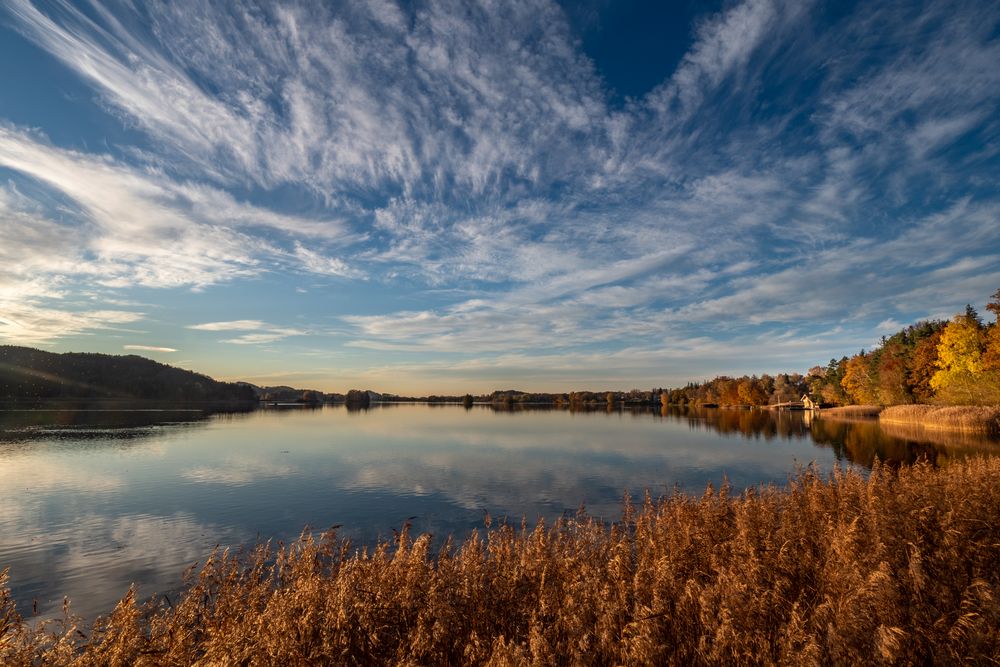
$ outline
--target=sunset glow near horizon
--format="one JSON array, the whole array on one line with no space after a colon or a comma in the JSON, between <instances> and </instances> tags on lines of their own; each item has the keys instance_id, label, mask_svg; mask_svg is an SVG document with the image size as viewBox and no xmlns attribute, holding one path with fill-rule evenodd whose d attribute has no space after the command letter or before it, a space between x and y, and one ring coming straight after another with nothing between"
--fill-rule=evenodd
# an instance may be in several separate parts
<instances>
[{"instance_id":1,"label":"sunset glow near horizon","mask_svg":"<svg viewBox=\"0 0 1000 667\"><path fill-rule=\"evenodd\" d=\"M922 318L949 318L970 302L979 309L1000 286L1000 6L995 1L839 3L757 0L729 3L513 2L83 2L7 0L0 5L0 342L52 350L138 354L221 378L340 391L356 386L397 393L477 393L509 388L550 391L651 388L727 374L797 371L875 345L881 336Z\"/></svg>"}]
</instances>

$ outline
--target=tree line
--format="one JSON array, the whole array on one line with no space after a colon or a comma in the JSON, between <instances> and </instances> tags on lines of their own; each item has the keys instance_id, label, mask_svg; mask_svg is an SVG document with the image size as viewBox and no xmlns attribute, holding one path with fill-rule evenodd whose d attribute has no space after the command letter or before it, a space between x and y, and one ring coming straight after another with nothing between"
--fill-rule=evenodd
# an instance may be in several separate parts
<instances>
[{"instance_id":1,"label":"tree line","mask_svg":"<svg viewBox=\"0 0 1000 667\"><path fill-rule=\"evenodd\" d=\"M719 376L706 382L691 382L682 387L646 390L554 393L532 393L509 389L482 395L411 397L352 390L347 396L285 387L258 387L252 384L218 382L210 377L133 355L121 356L87 353L55 354L26 347L0 346L0 400L26 400L61 398L130 398L181 401L292 401L308 403L345 402L355 404L377 402L421 401L435 403L485 403L504 408L528 405L550 405L558 407L613 405L700 405L763 406L799 400L805 393L825 405L869 404L890 405L917 403L970 404L1000 404L1000 290L995 291L986 307L995 320L987 323L971 305L950 320L926 320L907 326L891 336L884 336L878 346L810 368L805 375L796 372L735 377Z\"/></svg>"},{"instance_id":2,"label":"tree line","mask_svg":"<svg viewBox=\"0 0 1000 667\"><path fill-rule=\"evenodd\" d=\"M201 374L163 364L135 355L122 356L91 353L68 353L58 354L19 346L0 346L0 400L15 401L31 401L55 399L144 399L177 402L244 403L256 401L256 396L250 385L220 382Z\"/></svg>"},{"instance_id":3,"label":"tree line","mask_svg":"<svg viewBox=\"0 0 1000 667\"><path fill-rule=\"evenodd\" d=\"M661 398L664 404L708 404L761 406L796 400L805 393L822 403L833 405L861 404L888 405L920 403L969 404L1000 404L1000 290L996 290L986 307L994 317L994 322L985 322L971 305L951 320L927 320L907 326L891 336L884 336L879 344L869 351L862 350L851 357L833 358L824 366L814 366L804 376L797 373L733 378L724 375L703 383L691 383L681 388L665 390Z\"/></svg>"},{"instance_id":4,"label":"tree line","mask_svg":"<svg viewBox=\"0 0 1000 667\"><path fill-rule=\"evenodd\" d=\"M556 407L589 407L608 405L635 405L766 406L795 401L806 395L823 405L838 406L853 404L890 405L918 403L969 404L999 404L1000 398L1000 290L996 291L986 307L996 321L986 323L971 305L951 320L925 320L905 327L891 336L884 336L874 348L812 367L804 375L797 372L769 375L719 376L705 382L691 382L682 387L624 391L576 391L565 393L533 393L509 389L476 396L436 396L420 398L385 395L383 400L455 403L483 403L502 408L532 405L550 405Z\"/></svg>"}]
</instances>

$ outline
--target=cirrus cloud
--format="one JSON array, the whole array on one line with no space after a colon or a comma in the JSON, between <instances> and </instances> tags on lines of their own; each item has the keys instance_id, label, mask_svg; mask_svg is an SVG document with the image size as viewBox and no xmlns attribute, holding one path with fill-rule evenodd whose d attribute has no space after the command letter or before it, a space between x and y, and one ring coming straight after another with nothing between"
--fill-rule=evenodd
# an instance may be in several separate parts
<instances>
[{"instance_id":1,"label":"cirrus cloud","mask_svg":"<svg viewBox=\"0 0 1000 667\"><path fill-rule=\"evenodd\" d=\"M620 350L693 347L707 366L736 340L770 333L787 353L805 355L785 333L845 332L825 342L835 354L857 344L857 331L944 312L991 293L1000 276L996 252L1000 146L1000 45L996 3L975 1L860 4L832 13L829 3L743 0L694 21L685 50L663 68L663 81L638 98L615 102L601 66L555 1L532 0L476 5L450 0L417 3L210 2L72 4L13 0L2 9L10 27L96 92L99 108L142 139L96 151L55 145L39 132L9 123L0 124L0 214L7 220L0 245L0 337L51 342L144 318L109 303L133 285L165 292L219 290L226 312L190 331L238 333L211 343L289 345L304 337L375 366L388 354L403 365L460 368L558 354L591 361L604 378ZM100 288L104 308L82 307L82 283Z\"/></svg>"}]
</instances>

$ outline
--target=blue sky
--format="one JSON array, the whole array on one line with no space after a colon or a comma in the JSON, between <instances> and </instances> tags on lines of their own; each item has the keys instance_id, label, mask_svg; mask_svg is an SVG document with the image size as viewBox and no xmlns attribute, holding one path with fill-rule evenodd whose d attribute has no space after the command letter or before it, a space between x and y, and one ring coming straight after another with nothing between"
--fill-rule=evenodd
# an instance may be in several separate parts
<instances>
[{"instance_id":1,"label":"blue sky","mask_svg":"<svg viewBox=\"0 0 1000 667\"><path fill-rule=\"evenodd\" d=\"M970 301L979 308L1000 285L1000 10L996 2L565 2L206 2L5 2L0 7L0 341L63 351L133 352L221 377L338 390L361 386L403 393L653 387L716 375L800 370L858 350L917 318L948 317Z\"/></svg>"}]
</instances>

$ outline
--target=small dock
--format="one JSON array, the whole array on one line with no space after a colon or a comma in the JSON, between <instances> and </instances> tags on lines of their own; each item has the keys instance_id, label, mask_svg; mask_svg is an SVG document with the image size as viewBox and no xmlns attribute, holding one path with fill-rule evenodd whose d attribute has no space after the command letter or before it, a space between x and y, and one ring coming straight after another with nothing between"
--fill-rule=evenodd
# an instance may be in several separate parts
<instances>
[{"instance_id":1,"label":"small dock","mask_svg":"<svg viewBox=\"0 0 1000 667\"><path fill-rule=\"evenodd\" d=\"M807 394L797 401L790 401L769 405L769 409L786 410L800 410L819 411L820 407L819 403L815 401Z\"/></svg>"},{"instance_id":2,"label":"small dock","mask_svg":"<svg viewBox=\"0 0 1000 667\"><path fill-rule=\"evenodd\" d=\"M769 409L786 410L805 410L806 408L803 401L791 401L782 403L772 404L768 406Z\"/></svg>"}]
</instances>

